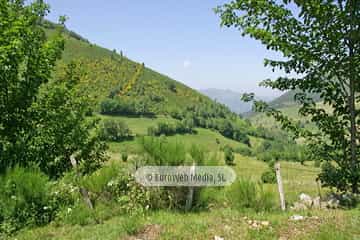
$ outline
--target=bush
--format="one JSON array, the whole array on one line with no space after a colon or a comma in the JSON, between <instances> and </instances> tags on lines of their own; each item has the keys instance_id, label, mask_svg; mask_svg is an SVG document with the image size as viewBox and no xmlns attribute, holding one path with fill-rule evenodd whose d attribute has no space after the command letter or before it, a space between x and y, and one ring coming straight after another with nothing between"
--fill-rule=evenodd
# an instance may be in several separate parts
<instances>
[{"instance_id":1,"label":"bush","mask_svg":"<svg viewBox=\"0 0 360 240\"><path fill-rule=\"evenodd\" d=\"M185 134L190 133L188 134L194 133L194 130L192 126L190 126L186 125L185 121L181 121L174 124L169 123L165 122L159 122L158 121L157 126L154 127L152 126L148 128L148 135L153 136L161 136L159 135L171 136L177 134Z\"/></svg>"},{"instance_id":2,"label":"bush","mask_svg":"<svg viewBox=\"0 0 360 240\"><path fill-rule=\"evenodd\" d=\"M276 175L274 171L275 170L266 170L268 171L263 172L261 176L261 181L264 183L276 183Z\"/></svg>"},{"instance_id":3,"label":"bush","mask_svg":"<svg viewBox=\"0 0 360 240\"><path fill-rule=\"evenodd\" d=\"M83 226L91 224L96 224L97 222L96 218L96 214L94 210L89 208L83 201L82 199L79 199L75 205L70 207L65 207L61 210L57 216L57 220L59 223L63 223L73 225L78 225Z\"/></svg>"},{"instance_id":4,"label":"bush","mask_svg":"<svg viewBox=\"0 0 360 240\"><path fill-rule=\"evenodd\" d=\"M148 164L153 164L156 166L178 166L185 163L186 157L186 150L183 144L179 142L175 141L169 141L165 138L159 137L161 138L149 137L144 137L140 139L140 143L143 149L147 155L146 162Z\"/></svg>"},{"instance_id":5,"label":"bush","mask_svg":"<svg viewBox=\"0 0 360 240\"><path fill-rule=\"evenodd\" d=\"M233 151L231 147L226 145L224 148L224 153L225 163L228 165L234 165L234 156Z\"/></svg>"},{"instance_id":6,"label":"bush","mask_svg":"<svg viewBox=\"0 0 360 240\"><path fill-rule=\"evenodd\" d=\"M100 107L100 113L102 114L115 115L122 115L143 116L147 116L151 117L155 115L154 114L150 109L148 105L146 100L137 98L135 99L123 97L122 98L118 97L114 98L108 98L101 102ZM116 93L112 92L111 94L112 96ZM117 91L116 89L115 92Z\"/></svg>"},{"instance_id":7,"label":"bush","mask_svg":"<svg viewBox=\"0 0 360 240\"><path fill-rule=\"evenodd\" d=\"M125 232L129 235L134 235L139 231L142 226L143 225L140 217L135 215L135 216L128 217L123 219L123 220L121 223L121 225Z\"/></svg>"},{"instance_id":8,"label":"bush","mask_svg":"<svg viewBox=\"0 0 360 240\"><path fill-rule=\"evenodd\" d=\"M189 151L189 155L188 155L183 143L169 141L163 137L158 138L150 137L144 137L141 142L146 153L147 153L147 157L145 160L145 164L160 166L176 166L183 165L186 163L206 164L204 159L209 159L207 163L209 165L217 165L218 161L217 155L205 156L205 151L201 148L197 146L192 146ZM189 191L188 187L165 187L161 188L155 189L150 192L150 200L151 208L183 209L184 209L188 192ZM198 206L199 195L204 188L196 188L194 192L193 207ZM190 161L186 158L187 156L191 157Z\"/></svg>"},{"instance_id":9,"label":"bush","mask_svg":"<svg viewBox=\"0 0 360 240\"><path fill-rule=\"evenodd\" d=\"M123 162L127 162L128 158L128 154L126 153L122 153L121 156L121 158Z\"/></svg>"},{"instance_id":10,"label":"bush","mask_svg":"<svg viewBox=\"0 0 360 240\"><path fill-rule=\"evenodd\" d=\"M244 156L251 156L253 155L252 150L248 147L244 146L244 147L242 146L240 146L236 148L235 147L234 152L235 152Z\"/></svg>"},{"instance_id":11,"label":"bush","mask_svg":"<svg viewBox=\"0 0 360 240\"><path fill-rule=\"evenodd\" d=\"M132 138L131 132L130 130L124 121L119 120L105 119L102 123L100 127L100 135L101 139L109 141L114 141L118 142L130 139Z\"/></svg>"},{"instance_id":12,"label":"bush","mask_svg":"<svg viewBox=\"0 0 360 240\"><path fill-rule=\"evenodd\" d=\"M8 170L5 175L1 178L0 193L0 232L11 233L25 226L29 227L42 225L51 221L55 215L55 209L49 205L49 186L48 177L37 169L36 168L26 169L19 167L15 167L15 168Z\"/></svg>"},{"instance_id":13,"label":"bush","mask_svg":"<svg viewBox=\"0 0 360 240\"><path fill-rule=\"evenodd\" d=\"M268 211L274 208L275 204L274 197L272 193L263 189L262 185L253 182L245 179L241 179L231 185L227 192L227 198L233 208L242 210L245 209L252 209L256 211Z\"/></svg>"},{"instance_id":14,"label":"bush","mask_svg":"<svg viewBox=\"0 0 360 240\"><path fill-rule=\"evenodd\" d=\"M108 184L119 175L123 173L122 172L119 165L114 163L111 164L106 166L104 166L95 172L90 175L85 176L81 179L80 184L83 186L94 195L98 197L107 192L108 192Z\"/></svg>"}]
</instances>

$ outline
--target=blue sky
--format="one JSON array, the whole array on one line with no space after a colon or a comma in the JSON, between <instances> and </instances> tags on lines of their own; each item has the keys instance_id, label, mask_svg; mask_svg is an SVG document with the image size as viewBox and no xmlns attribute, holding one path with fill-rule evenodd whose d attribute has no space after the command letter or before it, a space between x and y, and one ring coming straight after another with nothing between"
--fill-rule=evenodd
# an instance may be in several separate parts
<instances>
[{"instance_id":1,"label":"blue sky","mask_svg":"<svg viewBox=\"0 0 360 240\"><path fill-rule=\"evenodd\" d=\"M280 56L270 52L254 40L242 37L236 29L220 28L220 19L211 9L227 1L221 0L108 0L100 1L78 0L47 0L51 7L51 12L48 17L51 21L57 21L60 15L67 15L69 19L66 24L68 28L78 33L92 42L104 47L121 51L129 58L139 62L144 62L148 67L167 75L191 87L198 89L212 88L229 89L241 92L253 92L263 96L280 95L272 90L258 87L258 83L262 80L271 77L276 77L278 73L274 73L262 65L264 57L272 58Z\"/></svg>"}]
</instances>

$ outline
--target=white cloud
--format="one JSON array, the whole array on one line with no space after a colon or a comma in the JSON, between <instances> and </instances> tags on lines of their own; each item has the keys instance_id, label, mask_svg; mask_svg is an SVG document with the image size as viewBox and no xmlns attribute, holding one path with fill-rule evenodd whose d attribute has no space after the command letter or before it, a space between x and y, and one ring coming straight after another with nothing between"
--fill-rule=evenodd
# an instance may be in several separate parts
<instances>
[{"instance_id":1,"label":"white cloud","mask_svg":"<svg viewBox=\"0 0 360 240\"><path fill-rule=\"evenodd\" d=\"M187 60L184 60L183 65L184 68L189 68L191 65L191 61Z\"/></svg>"}]
</instances>

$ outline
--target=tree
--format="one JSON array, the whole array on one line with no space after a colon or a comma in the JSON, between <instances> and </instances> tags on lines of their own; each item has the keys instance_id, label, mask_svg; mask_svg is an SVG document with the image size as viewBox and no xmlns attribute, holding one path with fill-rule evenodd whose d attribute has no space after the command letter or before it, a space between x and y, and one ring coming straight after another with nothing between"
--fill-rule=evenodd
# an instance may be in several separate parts
<instances>
[{"instance_id":1,"label":"tree","mask_svg":"<svg viewBox=\"0 0 360 240\"><path fill-rule=\"evenodd\" d=\"M224 148L224 153L225 163L228 165L234 165L234 156L233 151L231 147L227 145L225 145Z\"/></svg>"},{"instance_id":2,"label":"tree","mask_svg":"<svg viewBox=\"0 0 360 240\"><path fill-rule=\"evenodd\" d=\"M4 171L6 167L13 166L21 162L26 154L24 150L27 140L26 133L32 128L30 119L32 118L29 108L35 100L40 86L49 80L57 59L61 58L60 57L65 43L59 33L49 40L47 40L45 33L40 25L44 17L49 11L49 7L41 1L36 1L31 4L25 6L23 1L12 1L2 0L0 3L0 20L1 24L0 31L0 138L0 172Z\"/></svg>"},{"instance_id":3,"label":"tree","mask_svg":"<svg viewBox=\"0 0 360 240\"><path fill-rule=\"evenodd\" d=\"M282 123L283 128L292 131L295 137L305 137L311 149L316 151L328 164L324 171L332 171L332 176L336 176L336 181L329 181L324 176L326 172L319 176L324 185L333 186L342 191L350 190L355 193L359 192L360 169L359 158L359 139L358 128L360 112L356 105L360 100L359 96L360 84L360 0L321 1L315 0L301 0L297 1L285 0L281 1L269 0L237 0L216 8L216 13L220 15L222 25L228 27L233 26L239 29L242 33L258 40L270 50L282 52L283 56L282 60L265 59L264 66L270 66L273 70L280 69L297 77L280 77L274 80L265 80L261 85L284 91L289 90L301 90L295 96L295 100L301 104L299 113L310 118L317 125L318 131L314 132L300 128L284 115L260 101L255 101L255 106L258 111L264 111ZM324 105L318 106L309 94L319 93ZM255 97L251 94L244 96L243 100L251 100ZM324 106L331 107L330 112Z\"/></svg>"},{"instance_id":4,"label":"tree","mask_svg":"<svg viewBox=\"0 0 360 240\"><path fill-rule=\"evenodd\" d=\"M76 159L79 167L80 173L85 174L90 173L99 168L102 162L106 160L106 144L100 140L100 135L95 131L98 125L99 119L93 118L87 118L87 114L91 111L93 104L87 95L83 96L81 89L78 86L81 76L81 68L75 63L70 63L67 67L64 74L42 86L35 102L31 105L30 110L32 114L32 118L28 120L34 126L27 133L27 141L25 146L26 154L23 160L27 160L21 165L28 165L33 163L39 166L42 171L52 178L56 178L61 176L72 168L70 160L70 156L76 154Z\"/></svg>"}]
</instances>

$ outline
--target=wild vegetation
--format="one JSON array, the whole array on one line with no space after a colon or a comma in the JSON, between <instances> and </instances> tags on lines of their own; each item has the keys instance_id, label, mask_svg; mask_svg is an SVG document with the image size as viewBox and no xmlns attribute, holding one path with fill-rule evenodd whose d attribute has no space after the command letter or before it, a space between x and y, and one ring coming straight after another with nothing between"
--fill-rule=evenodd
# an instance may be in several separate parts
<instances>
[{"instance_id":1,"label":"wild vegetation","mask_svg":"<svg viewBox=\"0 0 360 240\"><path fill-rule=\"evenodd\" d=\"M358 145L357 140L358 130L357 126L358 112L356 107L358 90L357 81L360 77L358 56L360 52L359 35L359 25L360 5L358 1L351 1L323 2L312 1L308 2L295 2L300 12L299 16L293 11L289 7L291 1L286 1L282 4L271 1L265 1L254 5L252 1L236 1L217 9L224 26L236 26L242 33L261 41L269 49L281 52L286 59L282 60L265 59L265 65L274 69L284 69L285 73L295 72L299 77L278 77L275 81L265 80L262 85L275 89L284 90L301 90L293 96L301 105L299 111L301 115L310 117L311 121L315 123L318 131L312 131L300 129L278 110L272 108L260 101L254 103L259 111L266 111L280 122L283 127L294 133L296 137L303 137L307 139L309 148L327 163L323 173L319 176L324 185L335 187L342 191L359 192L360 167ZM317 105L314 98L306 93L319 94L324 104L331 107L331 112ZM339 180L335 182L328 178L330 172ZM243 100L251 100L254 96L246 95ZM337 20L329 24L329 19Z\"/></svg>"},{"instance_id":2,"label":"wild vegetation","mask_svg":"<svg viewBox=\"0 0 360 240\"><path fill-rule=\"evenodd\" d=\"M319 158L324 156L322 151L316 156L314 151L279 128L270 128L261 124L254 124L232 112L225 106L213 101L188 87L127 58L123 52L110 51L100 47L65 27L65 16L56 24L44 19L50 7L41 1L26 4L22 1L0 0L0 215L0 239L119 239L146 238L150 235L157 239L209 239L220 236L230 239L350 239L360 236L358 227L360 223L359 210L356 206L358 195L349 195L350 203L340 209L326 211L309 208L300 212L307 220L302 222L289 221L295 210L280 212L274 164L280 161L287 205L294 204L300 193L325 197L332 189L353 191L357 173L351 168L343 172L352 157L343 154L352 152L354 145L346 146L332 159L319 166ZM232 185L219 187L145 187L136 181L134 173L139 167L148 166L227 166L234 170L238 177ZM290 16L287 10L271 1L237 1L218 9L225 25L233 25L238 8L249 14L238 23L248 33L267 42L268 33L252 27L257 22L251 16L268 14L277 21L286 20L304 27ZM349 109L334 105L335 119L320 110L312 112L318 130L331 129L341 116L349 127L352 120L346 118ZM331 133L325 141L328 146L336 147L338 143L351 143L353 131L345 131L349 139L340 134L340 140ZM297 3L309 21L317 17L315 0L308 3ZM328 11L340 20L347 19L329 3L322 3L321 10ZM329 83L324 81L324 89L317 87L326 103L330 97ZM292 47L288 57L298 57L294 61L304 61L311 70L313 65L305 61ZM270 46L280 50L287 49L286 41L280 38L280 46L272 41ZM288 123L287 129L293 126L274 109L269 112ZM318 174L325 185L322 189L317 184ZM302 111L314 110L310 105L302 106ZM298 88L304 91L311 87L299 84ZM321 111L325 120L318 118ZM331 147L328 153L334 156ZM357 61L355 56L348 60Z\"/></svg>"}]
</instances>

